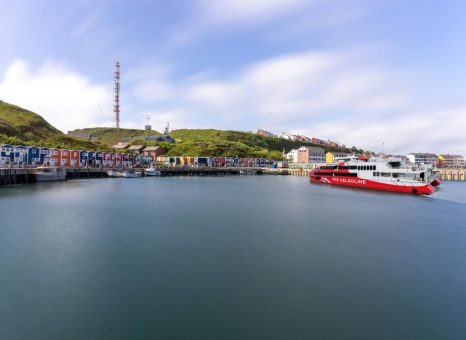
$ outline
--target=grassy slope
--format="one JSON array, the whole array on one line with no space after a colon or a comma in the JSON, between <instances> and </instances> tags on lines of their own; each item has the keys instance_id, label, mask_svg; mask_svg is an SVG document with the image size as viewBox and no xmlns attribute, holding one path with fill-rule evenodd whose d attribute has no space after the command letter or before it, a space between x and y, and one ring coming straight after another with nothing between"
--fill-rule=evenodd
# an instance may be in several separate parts
<instances>
[{"instance_id":1,"label":"grassy slope","mask_svg":"<svg viewBox=\"0 0 466 340\"><path fill-rule=\"evenodd\" d=\"M88 131L99 140L98 144L91 143L68 137L45 121L42 117L32 112L10 104L0 101L0 143L5 143L29 145L39 145L53 147L100 150L107 149L118 142L123 138L130 138L133 144L143 143L141 136L158 135L157 131L151 131L132 129L100 128L91 128L81 129L75 131ZM181 129L173 131L169 134L177 140L177 144L159 143L168 150L168 155L181 156L224 156L261 157L273 159L281 159L283 148L287 152L292 149L305 145L311 146L314 144L299 142L295 142L277 138L262 137L250 132L228 131L209 129ZM335 151L352 152L347 149L334 149L325 147L326 150ZM151 145L158 143L150 142L144 144Z\"/></svg>"},{"instance_id":2,"label":"grassy slope","mask_svg":"<svg viewBox=\"0 0 466 340\"><path fill-rule=\"evenodd\" d=\"M101 128L97 127L95 128L88 128L73 130L76 132L81 131L90 132L92 136L96 137L100 143L110 147L121 141L124 138L128 138L132 139L144 136L151 136L160 135L160 133L156 131L151 131L134 129L114 128Z\"/></svg>"},{"instance_id":3,"label":"grassy slope","mask_svg":"<svg viewBox=\"0 0 466 340\"><path fill-rule=\"evenodd\" d=\"M170 135L177 139L177 143L171 147L167 154L172 155L178 155L193 156L197 155L212 156L229 156L252 157L264 157L274 159L281 159L283 148L287 152L293 149L298 148L304 145L312 146L314 144L286 140L277 138L262 137L250 132L228 131L209 129L182 129L172 131ZM328 150L334 150L330 148L325 148ZM344 151L339 148L338 151Z\"/></svg>"},{"instance_id":4,"label":"grassy slope","mask_svg":"<svg viewBox=\"0 0 466 340\"><path fill-rule=\"evenodd\" d=\"M38 145L52 147L74 148L81 149L98 149L102 147L92 143L78 140L67 136L44 120L40 115L11 104L6 103L0 100L0 143L6 143L28 145Z\"/></svg>"}]
</instances>

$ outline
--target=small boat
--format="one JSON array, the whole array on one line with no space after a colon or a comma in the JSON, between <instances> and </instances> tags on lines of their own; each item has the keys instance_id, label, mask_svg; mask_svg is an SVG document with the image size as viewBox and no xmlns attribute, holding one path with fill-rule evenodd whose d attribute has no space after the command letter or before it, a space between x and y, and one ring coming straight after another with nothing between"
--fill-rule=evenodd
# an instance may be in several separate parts
<instances>
[{"instance_id":1,"label":"small boat","mask_svg":"<svg viewBox=\"0 0 466 340\"><path fill-rule=\"evenodd\" d=\"M122 176L120 177L127 178L137 178L142 176L141 172L136 172L132 170L127 170L122 172Z\"/></svg>"},{"instance_id":2,"label":"small boat","mask_svg":"<svg viewBox=\"0 0 466 340\"><path fill-rule=\"evenodd\" d=\"M112 170L108 170L110 171L107 171L107 176L110 177L116 178L117 177L123 177L123 173L119 171Z\"/></svg>"},{"instance_id":3,"label":"small boat","mask_svg":"<svg viewBox=\"0 0 466 340\"><path fill-rule=\"evenodd\" d=\"M161 176L161 172L154 167L150 167L146 169L145 168L144 174L145 172L145 176Z\"/></svg>"},{"instance_id":4,"label":"small boat","mask_svg":"<svg viewBox=\"0 0 466 340\"><path fill-rule=\"evenodd\" d=\"M63 181L66 180L66 171L65 167L61 166L63 167L38 167L35 172L34 174L37 182L59 181Z\"/></svg>"},{"instance_id":5,"label":"small boat","mask_svg":"<svg viewBox=\"0 0 466 340\"><path fill-rule=\"evenodd\" d=\"M246 170L241 170L239 171L240 175L253 175L256 173L252 170L248 170L250 169Z\"/></svg>"}]
</instances>

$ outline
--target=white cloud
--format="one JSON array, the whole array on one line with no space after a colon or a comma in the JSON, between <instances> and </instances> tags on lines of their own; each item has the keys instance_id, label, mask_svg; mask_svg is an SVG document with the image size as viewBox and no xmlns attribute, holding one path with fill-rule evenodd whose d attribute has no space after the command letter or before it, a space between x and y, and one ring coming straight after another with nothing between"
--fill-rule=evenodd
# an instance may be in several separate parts
<instances>
[{"instance_id":1,"label":"white cloud","mask_svg":"<svg viewBox=\"0 0 466 340\"><path fill-rule=\"evenodd\" d=\"M402 105L404 88L402 84L397 81L396 74L380 67L364 65L365 61L360 53L348 52L309 52L282 56L251 65L230 80L213 80L201 82L188 87L186 91L186 98L208 110L224 110L228 113L254 113L271 123L277 125L309 120L313 117L322 117L333 111L386 111L398 108Z\"/></svg>"},{"instance_id":2,"label":"white cloud","mask_svg":"<svg viewBox=\"0 0 466 340\"><path fill-rule=\"evenodd\" d=\"M109 121L112 114L112 95L107 89L109 85L97 84L92 84L88 78L72 70L62 64L50 62L46 63L33 72L26 62L18 60L10 65L4 75L0 80L0 99L25 108L40 114L50 123L62 131L91 126L99 126Z\"/></svg>"},{"instance_id":3,"label":"white cloud","mask_svg":"<svg viewBox=\"0 0 466 340\"><path fill-rule=\"evenodd\" d=\"M127 74L125 74L123 79L124 83L123 85L127 85L130 89L131 94L137 102L156 104L156 103L165 101L174 97L176 93L175 89L169 79L171 72L171 68L165 65L159 64L153 64L151 65L145 65L145 67L141 67L129 70Z\"/></svg>"},{"instance_id":4,"label":"white cloud","mask_svg":"<svg viewBox=\"0 0 466 340\"><path fill-rule=\"evenodd\" d=\"M465 154L466 146L466 140L463 136L466 125L466 106L455 110L421 111L402 111L397 115L376 119L368 117L354 117L350 120L339 120L316 124L309 123L309 128L300 130L301 133L320 136L325 139L330 139L343 142L348 146L357 146L374 151L392 153L427 152Z\"/></svg>"},{"instance_id":5,"label":"white cloud","mask_svg":"<svg viewBox=\"0 0 466 340\"><path fill-rule=\"evenodd\" d=\"M235 21L245 21L253 23L256 23L287 14L285 13L299 9L313 2L309 0L230 0L200 0L198 4L204 17L216 22Z\"/></svg>"}]
</instances>

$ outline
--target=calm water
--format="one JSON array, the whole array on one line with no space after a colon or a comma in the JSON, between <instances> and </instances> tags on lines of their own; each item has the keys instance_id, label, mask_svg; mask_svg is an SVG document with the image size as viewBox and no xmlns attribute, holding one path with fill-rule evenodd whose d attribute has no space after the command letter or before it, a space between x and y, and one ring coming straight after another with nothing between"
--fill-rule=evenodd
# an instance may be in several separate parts
<instances>
[{"instance_id":1,"label":"calm water","mask_svg":"<svg viewBox=\"0 0 466 340\"><path fill-rule=\"evenodd\" d=\"M240 177L110 179L69 181L65 183L42 184L0 189L0 339L362 339L466 339L466 183L445 183L440 191L430 198L310 185L304 177L245 176Z\"/></svg>"}]
</instances>

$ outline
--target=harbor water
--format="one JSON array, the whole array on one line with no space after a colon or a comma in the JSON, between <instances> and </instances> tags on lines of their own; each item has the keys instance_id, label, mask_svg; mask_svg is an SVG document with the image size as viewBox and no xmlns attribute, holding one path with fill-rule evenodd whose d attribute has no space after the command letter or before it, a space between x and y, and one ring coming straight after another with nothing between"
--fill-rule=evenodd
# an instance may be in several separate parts
<instances>
[{"instance_id":1,"label":"harbor water","mask_svg":"<svg viewBox=\"0 0 466 340\"><path fill-rule=\"evenodd\" d=\"M73 180L60 183L44 183L0 188L0 339L113 339L462 339L466 338L466 182L444 182L437 193L428 197L311 185L305 177L277 176L226 176L222 177L184 177Z\"/></svg>"}]
</instances>

